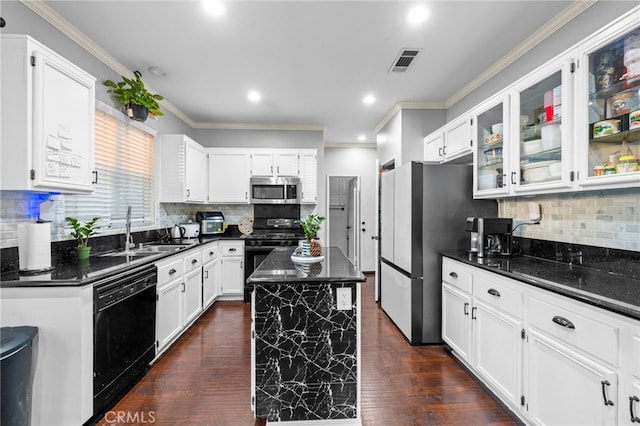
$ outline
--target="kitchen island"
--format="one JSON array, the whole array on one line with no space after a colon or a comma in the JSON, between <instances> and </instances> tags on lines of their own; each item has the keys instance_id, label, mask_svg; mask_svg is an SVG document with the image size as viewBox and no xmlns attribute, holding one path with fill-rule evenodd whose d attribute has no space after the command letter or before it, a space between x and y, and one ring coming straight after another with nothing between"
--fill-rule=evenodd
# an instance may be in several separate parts
<instances>
[{"instance_id":1,"label":"kitchen island","mask_svg":"<svg viewBox=\"0 0 640 426\"><path fill-rule=\"evenodd\" d=\"M246 281L252 288L252 407L256 416L266 418L269 422L319 420L334 421L344 424L360 424L360 284L365 278L344 255L340 249L332 247L324 248L325 259L318 263L296 264L291 259L294 248L284 247L274 250Z\"/></svg>"}]
</instances>

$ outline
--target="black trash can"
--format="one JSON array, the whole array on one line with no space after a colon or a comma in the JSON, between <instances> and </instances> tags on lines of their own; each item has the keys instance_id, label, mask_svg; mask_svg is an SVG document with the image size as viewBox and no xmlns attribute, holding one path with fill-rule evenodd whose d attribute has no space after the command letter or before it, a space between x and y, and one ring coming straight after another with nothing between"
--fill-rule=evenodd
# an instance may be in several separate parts
<instances>
[{"instance_id":1,"label":"black trash can","mask_svg":"<svg viewBox=\"0 0 640 426\"><path fill-rule=\"evenodd\" d=\"M0 424L16 426L30 425L31 417L31 411L33 368L35 351L35 340L38 333L37 327L23 326L19 327L0 327L0 391L1 395L0 406Z\"/></svg>"}]
</instances>

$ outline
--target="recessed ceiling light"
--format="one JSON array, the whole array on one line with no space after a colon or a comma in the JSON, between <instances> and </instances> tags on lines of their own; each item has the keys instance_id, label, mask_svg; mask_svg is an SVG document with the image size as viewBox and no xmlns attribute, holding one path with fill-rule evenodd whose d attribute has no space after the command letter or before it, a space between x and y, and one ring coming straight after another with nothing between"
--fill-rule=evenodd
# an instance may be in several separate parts
<instances>
[{"instance_id":1,"label":"recessed ceiling light","mask_svg":"<svg viewBox=\"0 0 640 426\"><path fill-rule=\"evenodd\" d=\"M429 9L423 5L419 5L412 8L409 13L407 17L407 21L412 24L418 24L424 22L428 18L429 14Z\"/></svg>"},{"instance_id":2,"label":"recessed ceiling light","mask_svg":"<svg viewBox=\"0 0 640 426\"><path fill-rule=\"evenodd\" d=\"M248 99L252 102L259 102L261 99L261 94L257 91L249 91L248 94Z\"/></svg>"},{"instance_id":3,"label":"recessed ceiling light","mask_svg":"<svg viewBox=\"0 0 640 426\"><path fill-rule=\"evenodd\" d=\"M201 0L202 5L205 10L209 13L215 16L219 16L224 15L225 11L225 6L222 1L216 0Z\"/></svg>"},{"instance_id":4,"label":"recessed ceiling light","mask_svg":"<svg viewBox=\"0 0 640 426\"><path fill-rule=\"evenodd\" d=\"M373 95L369 94L370 95L366 95L363 99L363 103L367 104L371 104L375 102L375 98Z\"/></svg>"},{"instance_id":5,"label":"recessed ceiling light","mask_svg":"<svg viewBox=\"0 0 640 426\"><path fill-rule=\"evenodd\" d=\"M358 141L362 142L366 141L366 136L364 135L359 135L358 137Z\"/></svg>"}]
</instances>

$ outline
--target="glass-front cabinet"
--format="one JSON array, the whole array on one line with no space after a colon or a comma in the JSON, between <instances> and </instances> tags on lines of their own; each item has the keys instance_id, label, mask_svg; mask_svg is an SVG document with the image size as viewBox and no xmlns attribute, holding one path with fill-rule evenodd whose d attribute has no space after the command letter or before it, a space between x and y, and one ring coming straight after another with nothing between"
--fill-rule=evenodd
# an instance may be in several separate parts
<instances>
[{"instance_id":1,"label":"glass-front cabinet","mask_svg":"<svg viewBox=\"0 0 640 426\"><path fill-rule=\"evenodd\" d=\"M578 153L579 184L586 187L599 185L628 187L630 182L640 185L640 28L637 21L632 20L610 29L586 44L580 52L580 70L577 94L577 134L584 143Z\"/></svg>"},{"instance_id":2,"label":"glass-front cabinet","mask_svg":"<svg viewBox=\"0 0 640 426\"><path fill-rule=\"evenodd\" d=\"M509 168L510 128L509 99L508 95L504 94L487 100L474 111L475 117L473 131L475 136L474 163L475 170L474 177L474 197L479 198L484 196L489 197L502 194L508 194L510 187L506 178Z\"/></svg>"},{"instance_id":3,"label":"glass-front cabinet","mask_svg":"<svg viewBox=\"0 0 640 426\"><path fill-rule=\"evenodd\" d=\"M574 138L571 130L572 104L572 77L573 61L567 57L545 65L517 84L512 95L513 108L511 136L512 166L507 178L514 192L521 193L533 192L538 193L556 189L570 187L573 177L571 170L573 165L571 155Z\"/></svg>"}]
</instances>

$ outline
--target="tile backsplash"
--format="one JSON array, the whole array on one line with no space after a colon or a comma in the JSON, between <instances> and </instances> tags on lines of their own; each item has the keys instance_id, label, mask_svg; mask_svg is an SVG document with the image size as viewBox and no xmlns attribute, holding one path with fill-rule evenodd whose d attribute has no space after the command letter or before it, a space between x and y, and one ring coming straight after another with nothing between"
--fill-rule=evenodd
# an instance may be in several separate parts
<instances>
[{"instance_id":1,"label":"tile backsplash","mask_svg":"<svg viewBox=\"0 0 640 426\"><path fill-rule=\"evenodd\" d=\"M528 221L528 202L533 201L539 204L541 208L542 219L539 225L522 225L513 234L521 237L635 251L640 251L640 189L631 189L545 195L501 200L499 204L500 217L514 217L514 226L519 223Z\"/></svg>"},{"instance_id":2,"label":"tile backsplash","mask_svg":"<svg viewBox=\"0 0 640 426\"><path fill-rule=\"evenodd\" d=\"M57 205L55 218L52 223L52 241L62 241L71 239L66 233L64 219L64 195L41 193L36 193L25 191L0 191L0 248L17 247L18 243L17 230L18 224L24 222L34 222L39 216L39 204L47 200L55 200ZM214 204L201 205L197 204L167 203L159 203L156 213L156 224L141 228L133 228L134 231L165 228L181 222L195 219L196 211L221 211L225 217L225 221L231 224L238 224L241 219L247 217L253 217L253 206L248 204L237 205L233 204L218 205ZM316 205L301 205L301 216L304 217L315 210ZM104 235L123 233L123 228L100 232Z\"/></svg>"}]
</instances>

